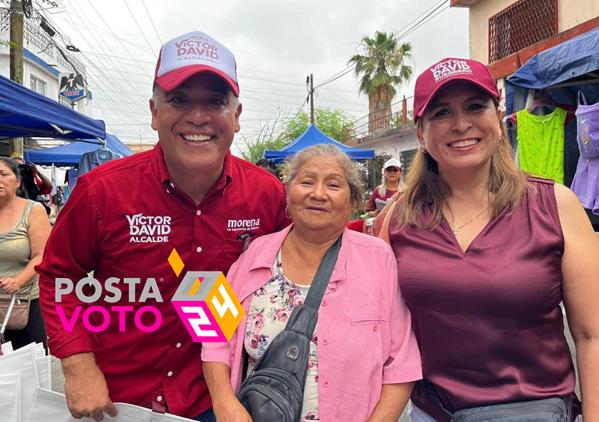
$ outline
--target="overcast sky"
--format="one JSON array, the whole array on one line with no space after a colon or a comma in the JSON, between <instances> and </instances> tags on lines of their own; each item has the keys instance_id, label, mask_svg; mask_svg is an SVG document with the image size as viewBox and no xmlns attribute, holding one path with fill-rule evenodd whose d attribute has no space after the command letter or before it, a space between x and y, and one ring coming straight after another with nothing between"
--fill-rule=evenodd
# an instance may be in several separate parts
<instances>
[{"instance_id":1,"label":"overcast sky","mask_svg":"<svg viewBox=\"0 0 599 422\"><path fill-rule=\"evenodd\" d=\"M376 1L352 0L222 0L218 1L176 0L61 0L61 8L43 11L65 38L60 44L70 42L82 51L77 55L86 64L89 84L94 96L92 108L93 116L105 120L108 131L129 142L149 142L157 138L149 126L150 118L148 103L156 58L162 42L187 32L200 30L216 38L236 55L243 110L241 118L242 131L237 135L236 143L243 145L242 136L254 139L260 127L280 116L280 122L295 115L307 95L305 81L307 74L314 73L314 84L318 85L346 68L348 59L359 52L360 38L373 35L376 30L403 34L406 26L438 4L440 0L380 0ZM401 42L411 42L413 51L412 65L416 75L438 59L448 56L468 56L468 9L448 8L447 0L438 15L405 36ZM357 92L358 80L351 72L337 80L318 89L315 100L316 107L338 108L357 118L367 115L367 98ZM399 97L412 95L413 80L399 91Z\"/></svg>"}]
</instances>

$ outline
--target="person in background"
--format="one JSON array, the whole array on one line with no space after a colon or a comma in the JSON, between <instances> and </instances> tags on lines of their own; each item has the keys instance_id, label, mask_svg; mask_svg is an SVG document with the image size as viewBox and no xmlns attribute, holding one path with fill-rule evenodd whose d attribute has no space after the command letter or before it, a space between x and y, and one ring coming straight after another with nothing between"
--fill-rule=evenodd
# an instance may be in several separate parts
<instances>
[{"instance_id":1,"label":"person in background","mask_svg":"<svg viewBox=\"0 0 599 422\"><path fill-rule=\"evenodd\" d=\"M50 226L47 215L44 209L38 202L18 197L16 193L21 183L21 179L17 162L8 158L0 157L0 293L7 295L17 294L30 299L29 319L26 326L20 330L6 330L5 339L11 342L15 350L32 342L46 343L46 335L39 302L38 276L35 272L34 268L41 260L44 249L50 230Z\"/></svg>"},{"instance_id":2,"label":"person in background","mask_svg":"<svg viewBox=\"0 0 599 422\"><path fill-rule=\"evenodd\" d=\"M415 82L414 113L420 148L411 167L404 193L385 215L381 236L389 240L397 259L400 288L413 317L415 332L422 355L424 381L417 384L411 397L413 405L412 421L450 421L442 406L452 413L461 409L558 397L575 401L575 372L564 330L561 304L563 300L576 347L584 422L595 422L599 420L599 268L599 243L578 200L569 189L552 181L529 177L516 167L508 139L502 127L498 108L499 92L486 66L473 60L449 58L440 61L423 72Z\"/></svg>"},{"instance_id":3,"label":"person in background","mask_svg":"<svg viewBox=\"0 0 599 422\"><path fill-rule=\"evenodd\" d=\"M200 357L202 345L193 341L170 301L181 281L169 263L176 252L186 271L227 271L250 239L279 230L287 225L284 188L274 176L253 164L235 157L229 152L235 133L240 130L239 118L242 110L234 56L226 47L206 34L197 31L178 36L163 45L158 56L150 107L152 128L157 131L159 140L154 149L106 163L81 176L57 219L39 270L42 308L48 332L50 352L62 360L67 404L74 418L91 417L100 421L106 413L114 417L116 410L112 401L125 402L207 422L213 421L211 400L204 379ZM110 325L98 333L87 331L79 318L71 331L66 331L56 310L55 297L56 278L67 278L76 283L93 270L95 279L104 286L108 277L141 279L132 302L123 281L118 285L124 292L119 303L111 304L101 298L93 304L110 310L113 305L132 306L125 333L119 330L118 319L113 310ZM148 304L160 311L162 322L155 331L145 332L132 325L133 314ZM62 295L61 309L70 317L82 303L75 294ZM143 302L140 295L150 279L157 281L162 301L153 299Z\"/></svg>"},{"instance_id":4,"label":"person in background","mask_svg":"<svg viewBox=\"0 0 599 422\"><path fill-rule=\"evenodd\" d=\"M402 179L402 171L400 161L394 158L391 158L384 163L382 170L382 179L381 184L374 189L365 207L365 211L367 211L368 217L376 217L383 208L387 201L397 193L403 190L405 186Z\"/></svg>"},{"instance_id":5,"label":"person in background","mask_svg":"<svg viewBox=\"0 0 599 422\"><path fill-rule=\"evenodd\" d=\"M202 353L206 378L213 400L215 413L218 421L250 421L250 417L235 395L241 381L247 374L243 373L244 351L249 357L248 374L275 336L284 329L290 315L296 307L304 301L318 267L326 251L342 236L338 260L319 309L317 326L312 338L301 421L397 421L409 397L413 382L421 377L420 357L411 329L410 315L399 293L397 281L397 270L391 249L380 239L345 229L354 207L360 203L362 190L358 170L348 156L332 145L317 145L303 150L292 157L286 169L287 204L293 224L282 231L257 239L232 267L227 277L247 313L230 342L205 344Z\"/></svg>"}]
</instances>

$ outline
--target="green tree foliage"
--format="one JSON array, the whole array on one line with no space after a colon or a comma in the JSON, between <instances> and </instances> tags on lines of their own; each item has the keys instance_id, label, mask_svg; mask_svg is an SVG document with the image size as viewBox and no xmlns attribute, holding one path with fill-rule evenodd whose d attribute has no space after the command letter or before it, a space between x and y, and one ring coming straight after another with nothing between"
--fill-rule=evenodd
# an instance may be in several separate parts
<instances>
[{"instance_id":1,"label":"green tree foliage","mask_svg":"<svg viewBox=\"0 0 599 422\"><path fill-rule=\"evenodd\" d=\"M396 88L412 76L412 67L404 63L411 58L411 43L399 43L394 33L388 33L377 31L373 37L364 37L361 44L365 53L352 56L348 63L354 65L356 77L361 75L359 90L369 96L369 127L370 131L389 128L389 123L391 119L391 102L397 93Z\"/></svg>"},{"instance_id":2,"label":"green tree foliage","mask_svg":"<svg viewBox=\"0 0 599 422\"><path fill-rule=\"evenodd\" d=\"M280 150L302 134L307 128L310 121L309 114L302 111L286 123L282 130L276 131L280 121L279 117L272 123L263 125L255 139L251 140L244 137L245 149L242 153L243 158L249 161L254 162L261 159L265 150ZM330 137L338 141L342 142L348 139L354 130L353 119L344 111L324 108L315 110L315 125L326 134Z\"/></svg>"},{"instance_id":3,"label":"green tree foliage","mask_svg":"<svg viewBox=\"0 0 599 422\"><path fill-rule=\"evenodd\" d=\"M340 142L345 142L351 135L354 129L353 118L342 110L326 108L315 109L315 125L328 136ZM310 123L309 114L302 111L294 118L287 123L285 128L279 137L290 142L298 137L306 130Z\"/></svg>"}]
</instances>

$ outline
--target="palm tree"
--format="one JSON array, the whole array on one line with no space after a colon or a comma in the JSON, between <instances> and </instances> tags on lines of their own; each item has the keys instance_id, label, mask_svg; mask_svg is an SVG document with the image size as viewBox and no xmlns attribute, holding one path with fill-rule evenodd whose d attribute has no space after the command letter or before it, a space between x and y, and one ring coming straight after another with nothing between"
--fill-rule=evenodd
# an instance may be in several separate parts
<instances>
[{"instance_id":1,"label":"palm tree","mask_svg":"<svg viewBox=\"0 0 599 422\"><path fill-rule=\"evenodd\" d=\"M377 31L372 38L366 36L362 40L361 45L365 51L364 55L357 54L352 57L347 64L354 64L356 77L362 75L360 83L359 91L367 94L369 98L369 133L390 128L391 118L391 102L396 94L396 88L412 76L412 67L403 63L411 57L411 47L410 43L399 44L395 34Z\"/></svg>"}]
</instances>

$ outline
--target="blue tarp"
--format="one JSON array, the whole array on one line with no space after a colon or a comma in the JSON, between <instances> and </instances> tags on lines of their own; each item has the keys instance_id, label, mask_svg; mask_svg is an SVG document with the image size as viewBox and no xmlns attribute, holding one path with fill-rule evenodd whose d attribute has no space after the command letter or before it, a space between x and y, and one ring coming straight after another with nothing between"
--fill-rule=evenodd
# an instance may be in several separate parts
<instances>
[{"instance_id":1,"label":"blue tarp","mask_svg":"<svg viewBox=\"0 0 599 422\"><path fill-rule=\"evenodd\" d=\"M99 138L104 139L106 135L104 122L100 120L95 120L53 100L29 89L0 75L0 136L5 138L26 136L31 137L38 137L59 138L68 140L88 138Z\"/></svg>"},{"instance_id":2,"label":"blue tarp","mask_svg":"<svg viewBox=\"0 0 599 422\"><path fill-rule=\"evenodd\" d=\"M511 76L506 81L506 114L511 114L525 108L529 91L543 90L543 95L549 96L560 106L571 106L576 109L578 93L583 92L589 105L599 102L599 79L596 74L599 69L599 28L596 28L535 55ZM576 170L579 154L576 138L577 133L576 120L572 119L565 127L564 162L564 182L566 186L570 186ZM510 124L508 128L511 141L514 147L517 143L517 127Z\"/></svg>"},{"instance_id":3,"label":"blue tarp","mask_svg":"<svg viewBox=\"0 0 599 422\"><path fill-rule=\"evenodd\" d=\"M535 55L511 76L507 78L506 87L506 110L508 114L524 108L528 89L545 89L572 79L582 77L599 69L599 27ZM589 84L582 80L579 85L557 89L552 89L547 92L557 103L575 105L576 94L578 90L583 90L590 104L594 102L599 98L599 84Z\"/></svg>"},{"instance_id":4,"label":"blue tarp","mask_svg":"<svg viewBox=\"0 0 599 422\"><path fill-rule=\"evenodd\" d=\"M97 140L88 140L89 142L74 141L74 142L56 147L30 150L25 150L25 160L37 164L53 164L65 166L77 165L81 157L84 153L96 150L100 147ZM131 155L133 152L115 136L111 134L106 134L106 148L112 151L123 156Z\"/></svg>"},{"instance_id":5,"label":"blue tarp","mask_svg":"<svg viewBox=\"0 0 599 422\"><path fill-rule=\"evenodd\" d=\"M284 160L288 157L310 146L318 144L331 144L335 145L344 152L350 156L353 160L365 160L374 158L375 154L374 150L368 149L351 148L329 137L314 125L310 125L301 135L290 144L284 148L278 151L268 150L264 152L264 158L276 162L280 162Z\"/></svg>"}]
</instances>

